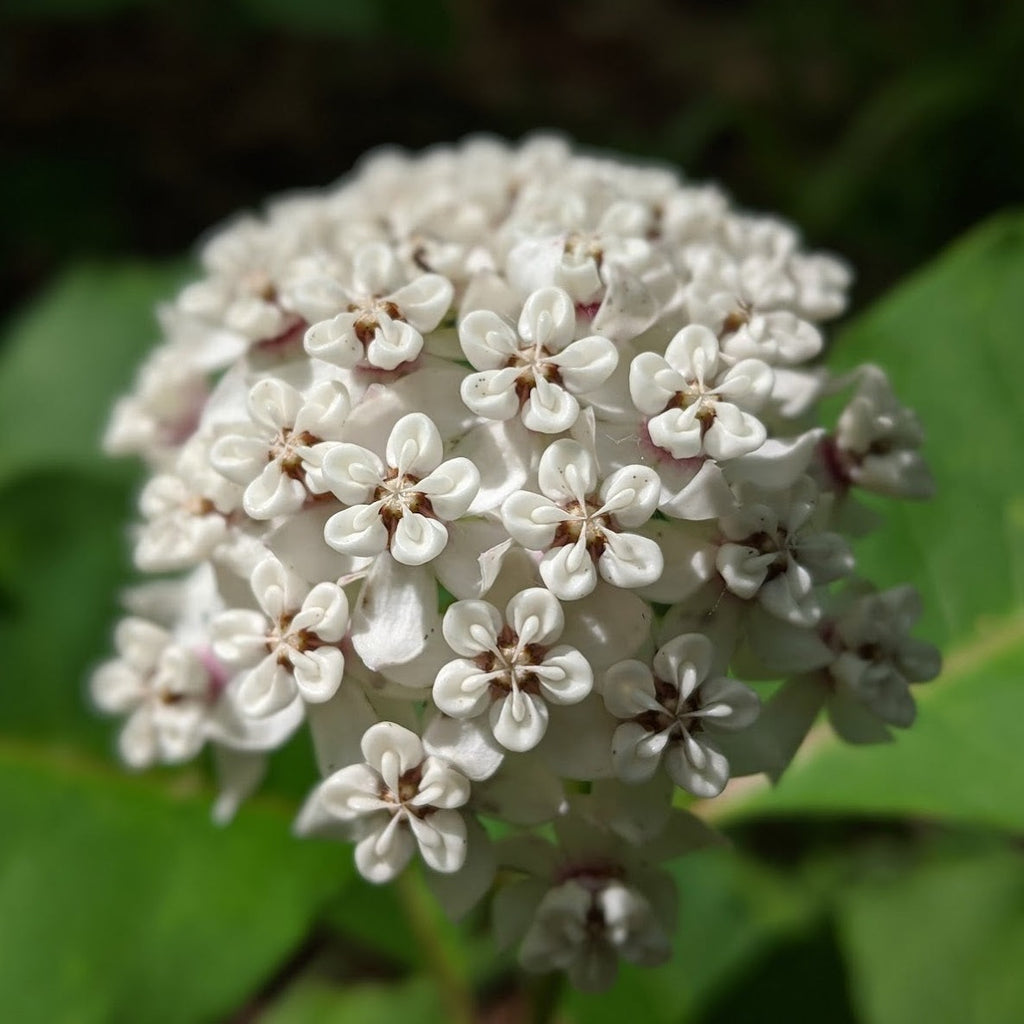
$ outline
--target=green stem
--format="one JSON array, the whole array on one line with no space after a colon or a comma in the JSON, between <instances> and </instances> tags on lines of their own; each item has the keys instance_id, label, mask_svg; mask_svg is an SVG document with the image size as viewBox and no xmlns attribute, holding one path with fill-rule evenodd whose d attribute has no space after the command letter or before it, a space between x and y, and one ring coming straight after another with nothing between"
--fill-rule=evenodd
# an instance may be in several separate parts
<instances>
[{"instance_id":1,"label":"green stem","mask_svg":"<svg viewBox=\"0 0 1024 1024\"><path fill-rule=\"evenodd\" d=\"M554 1019L560 1004L565 982L564 972L554 971L539 977L531 986L529 991L530 1005L530 1024L550 1024Z\"/></svg>"},{"instance_id":2,"label":"green stem","mask_svg":"<svg viewBox=\"0 0 1024 1024\"><path fill-rule=\"evenodd\" d=\"M447 1019L453 1024L473 1024L475 1017L475 999L467 978L446 937L438 926L437 916L431 895L425 888L420 874L413 868L408 868L398 877L395 883L399 899L412 932L423 951L428 967L437 984L446 1009Z\"/></svg>"}]
</instances>

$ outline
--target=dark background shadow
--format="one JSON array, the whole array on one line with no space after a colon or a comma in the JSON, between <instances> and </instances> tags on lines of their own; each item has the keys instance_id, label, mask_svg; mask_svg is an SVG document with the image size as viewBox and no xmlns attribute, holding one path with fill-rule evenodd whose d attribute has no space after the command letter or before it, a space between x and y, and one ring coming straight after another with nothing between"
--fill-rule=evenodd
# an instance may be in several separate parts
<instances>
[{"instance_id":1,"label":"dark background shadow","mask_svg":"<svg viewBox=\"0 0 1024 1024\"><path fill-rule=\"evenodd\" d=\"M562 129L582 143L670 161L697 179L719 179L743 205L779 212L802 226L812 244L839 249L859 268L858 302L864 301L987 212L1019 199L1024 129L1019 55L1024 51L1024 5L946 0L858 0L813 5L801 0L707 0L675 4L656 0L498 0L220 0L210 3L151 0L8 0L0 17L0 127L5 143L0 260L5 313L69 260L86 255L166 255L178 253L209 225L275 191L331 182L368 148L389 142L418 147L484 129L512 137L542 125Z\"/></svg>"}]
</instances>

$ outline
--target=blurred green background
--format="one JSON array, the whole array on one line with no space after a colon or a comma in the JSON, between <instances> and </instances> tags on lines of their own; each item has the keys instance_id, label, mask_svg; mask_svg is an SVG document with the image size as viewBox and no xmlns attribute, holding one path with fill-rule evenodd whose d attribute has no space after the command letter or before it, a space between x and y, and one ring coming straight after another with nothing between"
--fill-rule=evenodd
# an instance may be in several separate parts
<instances>
[{"instance_id":1,"label":"blurred green background","mask_svg":"<svg viewBox=\"0 0 1024 1024\"><path fill-rule=\"evenodd\" d=\"M7 0L0 9L0 118L3 128L0 398L0 1017L20 1022L436 1022L468 1015L495 1024L545 1018L599 1024L635 1017L657 1024L764 1022L1015 1024L1024 1019L1024 408L1024 217L1017 211L1024 163L1024 5L1007 3L746 2L391 0L232 0L210 4L137 0ZM527 983L488 948L480 920L457 932L439 918L414 875L396 889L372 892L354 879L347 849L290 840L289 819L314 770L302 740L276 758L268 788L224 831L209 824L210 785L202 767L130 777L114 763L112 726L91 716L82 695L86 670L107 652L118 587L129 579L125 530L139 476L133 466L105 461L95 448L110 403L156 335L151 305L188 276L187 248L212 223L278 190L333 181L367 148L390 141L417 147L482 129L513 137L541 125L567 131L580 142L674 163L696 179L719 179L743 205L780 213L801 225L810 243L844 253L858 269L854 315L837 334L833 365L879 360L927 424L940 497L928 507L883 506L888 528L857 551L866 572L883 585L915 581L927 600L921 632L947 651L945 677L922 689L919 725L883 750L819 745L775 790L725 802L716 817L736 849L703 853L677 865L682 900L676 960L655 972L626 971L609 997L591 999Z\"/></svg>"}]
</instances>

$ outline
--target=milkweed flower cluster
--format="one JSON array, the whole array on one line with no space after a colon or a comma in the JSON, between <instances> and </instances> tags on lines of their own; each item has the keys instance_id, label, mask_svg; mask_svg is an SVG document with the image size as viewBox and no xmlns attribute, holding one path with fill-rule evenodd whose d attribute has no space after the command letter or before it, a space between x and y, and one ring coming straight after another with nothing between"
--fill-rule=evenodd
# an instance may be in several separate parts
<instances>
[{"instance_id":1,"label":"milkweed flower cluster","mask_svg":"<svg viewBox=\"0 0 1024 1024\"><path fill-rule=\"evenodd\" d=\"M338 187L284 199L217 232L202 248L202 276L159 311L165 337L114 411L105 442L110 453L140 455L150 469L133 535L137 567L160 578L130 591L113 658L91 680L96 705L122 718L120 753L131 767L180 762L210 748L221 779L216 814L225 820L258 784L269 755L308 727L321 771L297 820L297 831L353 841L357 868L371 882L388 882L418 856L450 913L459 917L490 893L495 931L528 969L562 968L584 989L609 985L619 960L655 965L669 957L676 902L666 863L716 839L711 829L680 806L679 794L714 799L736 775L781 772L822 709L844 740L880 741L915 717L910 686L938 673L936 650L909 635L920 609L911 587L879 591L858 576L847 536L867 522L859 491L917 500L931 493L919 424L875 366L835 379L822 367L823 324L844 310L849 273L835 257L807 252L785 222L735 210L717 188L682 183L673 172L573 153L560 139L535 138L515 148L484 138L418 155L376 153ZM845 391L849 400L833 426L816 424L819 399Z\"/></svg>"}]
</instances>

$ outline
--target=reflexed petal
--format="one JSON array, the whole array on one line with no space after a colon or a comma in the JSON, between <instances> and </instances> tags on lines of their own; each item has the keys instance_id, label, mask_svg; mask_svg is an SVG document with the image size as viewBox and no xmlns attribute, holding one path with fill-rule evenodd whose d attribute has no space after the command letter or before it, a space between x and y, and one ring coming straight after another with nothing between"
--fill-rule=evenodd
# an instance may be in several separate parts
<instances>
[{"instance_id":1,"label":"reflexed petal","mask_svg":"<svg viewBox=\"0 0 1024 1024\"><path fill-rule=\"evenodd\" d=\"M493 883L496 869L494 847L486 831L474 818L470 818L466 823L466 855L462 867L454 874L430 872L425 877L426 884L450 920L459 921L488 894Z\"/></svg>"},{"instance_id":2,"label":"reflexed petal","mask_svg":"<svg viewBox=\"0 0 1024 1024\"><path fill-rule=\"evenodd\" d=\"M308 721L318 768L322 776L327 777L342 767L362 762L361 739L366 730L382 718L369 702L364 691L355 679L348 679L331 700L321 703L312 703L301 709Z\"/></svg>"},{"instance_id":3,"label":"reflexed petal","mask_svg":"<svg viewBox=\"0 0 1024 1024\"><path fill-rule=\"evenodd\" d=\"M637 532L656 541L662 551L665 568L658 581L642 589L642 598L664 604L674 604L692 595L716 574L715 561L717 550L714 544L714 533L702 525L659 519L646 524Z\"/></svg>"},{"instance_id":4,"label":"reflexed petal","mask_svg":"<svg viewBox=\"0 0 1024 1024\"><path fill-rule=\"evenodd\" d=\"M481 478L480 489L470 509L471 514L478 515L497 510L509 495L523 487L531 470L538 435L529 433L517 417L508 421L483 423L473 428L455 444L452 454L470 459L477 468Z\"/></svg>"},{"instance_id":5,"label":"reflexed petal","mask_svg":"<svg viewBox=\"0 0 1024 1024\"><path fill-rule=\"evenodd\" d=\"M529 752L504 759L502 770L475 788L473 805L475 810L490 817L498 817L514 825L530 826L547 823L567 813L569 808L562 779L549 768L538 752ZM502 844L502 862L508 864L508 845Z\"/></svg>"},{"instance_id":6,"label":"reflexed petal","mask_svg":"<svg viewBox=\"0 0 1024 1024\"><path fill-rule=\"evenodd\" d=\"M668 297L655 296L647 283L647 275L642 279L617 262L607 263L607 288L599 310L591 324L592 328L617 343L627 343L644 332L655 323L668 303ZM678 284L670 270L665 276L670 289L674 292Z\"/></svg>"},{"instance_id":7,"label":"reflexed petal","mask_svg":"<svg viewBox=\"0 0 1024 1024\"><path fill-rule=\"evenodd\" d=\"M593 693L578 704L567 707L552 705L549 710L549 725L545 738L537 749L549 768L563 778L578 779L597 779L612 775L611 748L612 735L619 722L608 713L600 697Z\"/></svg>"},{"instance_id":8,"label":"reflexed petal","mask_svg":"<svg viewBox=\"0 0 1024 1024\"><path fill-rule=\"evenodd\" d=\"M658 507L665 515L673 518L696 521L714 519L727 514L735 508L735 499L721 468L714 460L704 459L695 475L687 467L688 463L664 462L658 466L662 482L662 492ZM730 468L738 463L730 463Z\"/></svg>"},{"instance_id":9,"label":"reflexed petal","mask_svg":"<svg viewBox=\"0 0 1024 1024\"><path fill-rule=\"evenodd\" d=\"M562 639L568 644L585 653L595 673L626 656L632 656L649 636L652 616L650 605L633 593L619 589L601 580L591 595L571 605L567 611L566 626Z\"/></svg>"},{"instance_id":10,"label":"reflexed petal","mask_svg":"<svg viewBox=\"0 0 1024 1024\"><path fill-rule=\"evenodd\" d=\"M213 821L219 825L226 825L232 820L243 802L257 791L265 776L268 759L264 753L237 750L213 743L212 750L217 786L217 797L212 813Z\"/></svg>"},{"instance_id":11,"label":"reflexed petal","mask_svg":"<svg viewBox=\"0 0 1024 1024\"><path fill-rule=\"evenodd\" d=\"M394 666L408 665L415 674L416 667L411 662L430 650L431 641L436 638L438 648L442 648L440 635L441 619L437 606L437 588L434 576L427 568L406 566L391 557L385 556L375 561L363 584L352 612L350 631L353 645L363 663L371 670L387 671ZM437 670L436 665L417 685L428 686Z\"/></svg>"},{"instance_id":12,"label":"reflexed petal","mask_svg":"<svg viewBox=\"0 0 1024 1024\"><path fill-rule=\"evenodd\" d=\"M731 481L746 481L773 489L781 489L793 485L805 471L824 432L820 427L793 438L769 438L755 451L729 463L728 472Z\"/></svg>"},{"instance_id":13,"label":"reflexed petal","mask_svg":"<svg viewBox=\"0 0 1024 1024\"><path fill-rule=\"evenodd\" d=\"M472 719L465 720L453 718L438 713L428 722L423 735L423 743L426 751L449 762L473 782L489 779L502 765L505 755L503 749L496 743L489 728L478 720Z\"/></svg>"}]
</instances>

